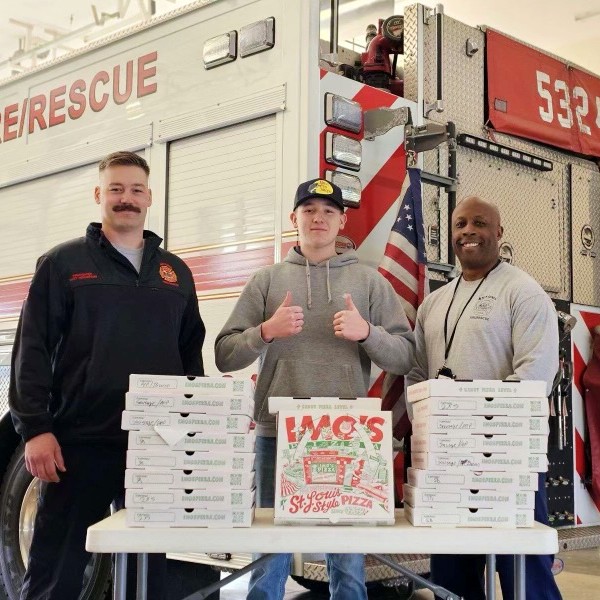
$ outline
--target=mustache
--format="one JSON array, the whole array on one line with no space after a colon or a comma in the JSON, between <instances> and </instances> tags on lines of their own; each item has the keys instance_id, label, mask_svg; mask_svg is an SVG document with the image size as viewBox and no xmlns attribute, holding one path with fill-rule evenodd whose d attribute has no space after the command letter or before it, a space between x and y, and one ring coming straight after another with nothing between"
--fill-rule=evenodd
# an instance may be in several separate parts
<instances>
[{"instance_id":1,"label":"mustache","mask_svg":"<svg viewBox=\"0 0 600 600\"><path fill-rule=\"evenodd\" d=\"M138 207L131 204L123 203L124 204L119 204L113 207L113 211L117 212L130 211L138 213L142 212L141 211Z\"/></svg>"}]
</instances>

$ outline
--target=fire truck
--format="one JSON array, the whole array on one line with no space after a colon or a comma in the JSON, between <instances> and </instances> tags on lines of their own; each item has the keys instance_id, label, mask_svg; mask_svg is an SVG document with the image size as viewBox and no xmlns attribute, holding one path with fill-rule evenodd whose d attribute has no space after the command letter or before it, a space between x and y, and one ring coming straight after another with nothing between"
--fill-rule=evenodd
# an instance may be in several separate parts
<instances>
[{"instance_id":1,"label":"fire truck","mask_svg":"<svg viewBox=\"0 0 600 600\"><path fill-rule=\"evenodd\" d=\"M320 3L315 0L201 0L122 31L0 82L0 257L0 473L0 569L7 599L17 598L30 543L38 484L25 471L22 447L6 411L10 355L19 313L39 254L65 240L83 235L86 224L98 218L93 196L99 158L121 148L141 153L150 165L154 200L146 226L164 238L164 247L184 258L194 274L201 313L208 329L203 358L209 374L215 374L213 343L251 272L279 261L295 240L289 219L297 183L319 175L342 187L349 221L337 243L340 251L356 247L362 261L378 266L412 168L420 169L426 255L432 286L441 285L457 274L449 236L449 215L459 197L477 194L498 204L504 221L501 257L530 273L554 300L561 329L561 369L552 398L550 469L547 480L550 519L559 530L561 550L598 545L600 537L600 494L590 484L582 373L590 356L591 331L600 323L599 233L600 78L492 29L468 26L445 15L441 6L410 5L399 15L373 15L364 52L355 52L337 44L339 14L332 2L330 40L320 41ZM104 598L111 563L96 555L89 564L82 599ZM323 559L304 555L294 559L294 576L309 589L327 580ZM249 560L232 550L232 555L176 557L234 570ZM368 581L393 580L398 574L386 566L368 561ZM419 572L427 572L427 556L407 555L394 557Z\"/></svg>"}]
</instances>

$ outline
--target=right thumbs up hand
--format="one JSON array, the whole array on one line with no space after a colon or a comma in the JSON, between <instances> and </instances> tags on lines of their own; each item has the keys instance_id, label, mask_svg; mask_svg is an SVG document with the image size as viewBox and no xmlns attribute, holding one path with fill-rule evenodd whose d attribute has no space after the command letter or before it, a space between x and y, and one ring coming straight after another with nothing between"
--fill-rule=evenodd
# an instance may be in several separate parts
<instances>
[{"instance_id":1,"label":"right thumbs up hand","mask_svg":"<svg viewBox=\"0 0 600 600\"><path fill-rule=\"evenodd\" d=\"M270 319L265 322L261 325L261 336L263 340L268 343L274 339L288 337L301 333L304 322L303 317L303 311L301 307L292 305L292 295L290 291L287 291L285 298Z\"/></svg>"}]
</instances>

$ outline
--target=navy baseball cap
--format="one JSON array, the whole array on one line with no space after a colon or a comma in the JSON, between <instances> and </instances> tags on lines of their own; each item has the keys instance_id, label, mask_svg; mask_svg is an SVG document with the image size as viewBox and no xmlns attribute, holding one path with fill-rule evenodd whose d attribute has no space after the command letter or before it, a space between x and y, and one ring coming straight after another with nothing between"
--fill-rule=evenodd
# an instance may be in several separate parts
<instances>
[{"instance_id":1,"label":"navy baseball cap","mask_svg":"<svg viewBox=\"0 0 600 600\"><path fill-rule=\"evenodd\" d=\"M340 210L344 211L344 207L342 191L337 185L323 179L313 179L299 185L295 196L294 207L294 211L300 205L310 199L317 198L327 199L335 203Z\"/></svg>"}]
</instances>

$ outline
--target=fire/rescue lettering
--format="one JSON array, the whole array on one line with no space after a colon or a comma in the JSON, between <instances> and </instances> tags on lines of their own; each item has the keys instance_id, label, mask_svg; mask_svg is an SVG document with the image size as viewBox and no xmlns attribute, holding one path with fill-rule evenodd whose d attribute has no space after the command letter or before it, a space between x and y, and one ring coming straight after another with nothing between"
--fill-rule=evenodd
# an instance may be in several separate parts
<instances>
[{"instance_id":1,"label":"fire/rescue lettering","mask_svg":"<svg viewBox=\"0 0 600 600\"><path fill-rule=\"evenodd\" d=\"M364 415L358 417L351 415L341 415L335 418L332 423L329 414L324 414L319 419L316 424L310 415L304 415L299 423L295 417L287 417L285 422L287 437L289 443L295 443L299 441L304 432L311 431L311 440L317 440L322 434L322 429L330 429L333 437L342 440L351 440L355 435L357 423L363 425L369 433L369 440L374 443L382 441L383 434L381 427L385 422L382 417L368 417Z\"/></svg>"},{"instance_id":2,"label":"fire/rescue lettering","mask_svg":"<svg viewBox=\"0 0 600 600\"><path fill-rule=\"evenodd\" d=\"M69 120L76 120L83 116L88 108L95 113L105 110L111 98L115 105L122 105L133 97L137 99L155 93L159 86L154 79L157 73L156 62L159 54L155 51L122 64L118 64L108 69L101 69L87 81L81 78L57 86L47 91L25 99L20 103L14 102L0 109L0 143L10 141L21 137L24 130L29 134L62 124Z\"/></svg>"}]
</instances>

